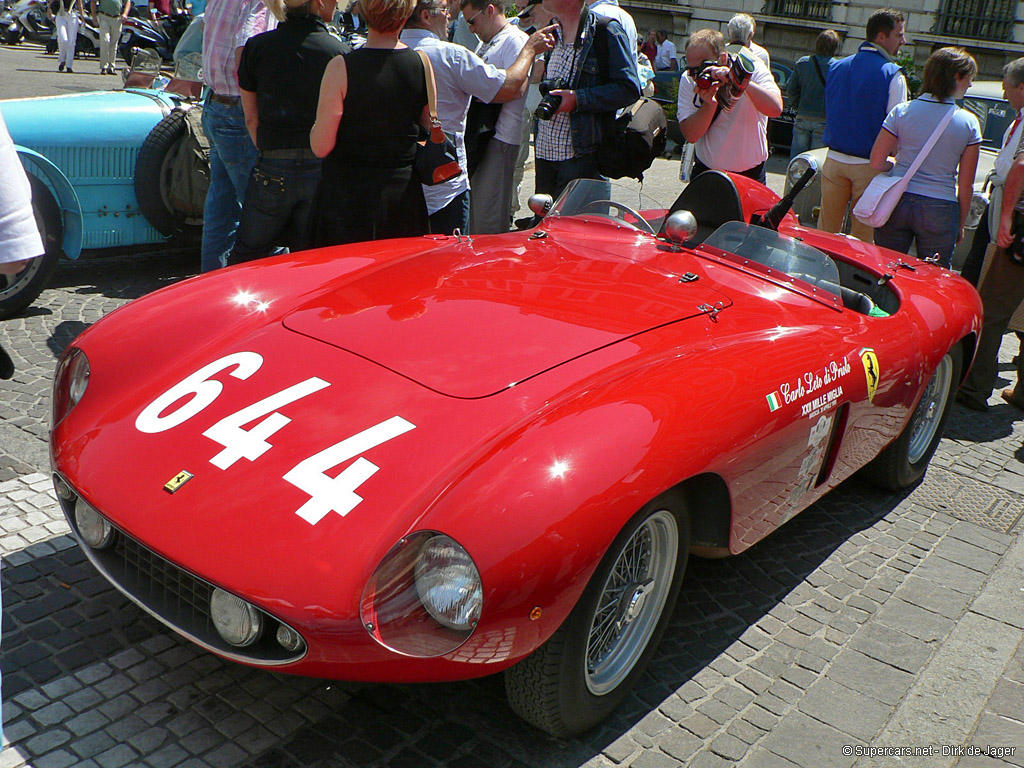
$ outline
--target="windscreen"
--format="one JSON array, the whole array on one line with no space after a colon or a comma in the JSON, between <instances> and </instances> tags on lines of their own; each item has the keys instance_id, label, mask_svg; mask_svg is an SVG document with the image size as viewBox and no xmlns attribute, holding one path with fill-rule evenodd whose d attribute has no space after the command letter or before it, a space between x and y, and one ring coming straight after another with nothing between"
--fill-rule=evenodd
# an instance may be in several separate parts
<instances>
[{"instance_id":1,"label":"windscreen","mask_svg":"<svg viewBox=\"0 0 1024 768\"><path fill-rule=\"evenodd\" d=\"M728 252L815 285L836 295L841 295L839 272L833 260L823 252L804 243L770 229L734 221L722 225L705 240L704 244Z\"/></svg>"},{"instance_id":2,"label":"windscreen","mask_svg":"<svg viewBox=\"0 0 1024 768\"><path fill-rule=\"evenodd\" d=\"M659 230L666 214L666 206L649 196L641 193L641 185L637 183L627 183L615 181L587 179L578 179L569 183L552 207L552 213L559 216L595 216L606 217L631 226L641 231L653 234Z\"/></svg>"}]
</instances>

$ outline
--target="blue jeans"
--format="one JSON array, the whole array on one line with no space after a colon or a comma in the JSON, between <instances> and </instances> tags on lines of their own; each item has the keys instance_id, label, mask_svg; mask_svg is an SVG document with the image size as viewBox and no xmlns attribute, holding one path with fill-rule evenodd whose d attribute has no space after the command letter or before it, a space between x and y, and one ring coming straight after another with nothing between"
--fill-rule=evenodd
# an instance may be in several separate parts
<instances>
[{"instance_id":1,"label":"blue jeans","mask_svg":"<svg viewBox=\"0 0 1024 768\"><path fill-rule=\"evenodd\" d=\"M811 120L803 118L795 118L789 156L793 158L805 151L824 146L823 136L825 128L825 119Z\"/></svg>"},{"instance_id":2,"label":"blue jeans","mask_svg":"<svg viewBox=\"0 0 1024 768\"><path fill-rule=\"evenodd\" d=\"M310 248L311 211L320 176L322 160L318 159L272 159L260 157L249 178L234 246L228 259L230 265L269 256L276 246L288 246L292 252Z\"/></svg>"},{"instance_id":3,"label":"blue jeans","mask_svg":"<svg viewBox=\"0 0 1024 768\"><path fill-rule=\"evenodd\" d=\"M582 178L599 179L603 178L597 170L597 152L587 154L562 161L545 160L538 158L535 163L536 184L535 191L539 194L549 194L553 199L557 199L568 183L573 180Z\"/></svg>"},{"instance_id":4,"label":"blue jeans","mask_svg":"<svg viewBox=\"0 0 1024 768\"><path fill-rule=\"evenodd\" d=\"M952 258L960 228L960 212L959 203L905 192L885 225L874 230L874 244L908 254L911 246L915 239L917 256L922 259L938 255L938 263L949 269L952 264Z\"/></svg>"},{"instance_id":5,"label":"blue jeans","mask_svg":"<svg viewBox=\"0 0 1024 768\"><path fill-rule=\"evenodd\" d=\"M234 244L240 218L245 191L250 174L257 160L257 151L246 128L242 105L232 106L208 100L204 104L202 119L203 129L210 142L210 166L211 180L205 203L201 271L207 272L224 266Z\"/></svg>"},{"instance_id":6,"label":"blue jeans","mask_svg":"<svg viewBox=\"0 0 1024 768\"><path fill-rule=\"evenodd\" d=\"M429 215L429 230L431 234L450 235L457 229L463 234L468 233L470 217L470 191L466 190L460 194L444 207Z\"/></svg>"}]
</instances>

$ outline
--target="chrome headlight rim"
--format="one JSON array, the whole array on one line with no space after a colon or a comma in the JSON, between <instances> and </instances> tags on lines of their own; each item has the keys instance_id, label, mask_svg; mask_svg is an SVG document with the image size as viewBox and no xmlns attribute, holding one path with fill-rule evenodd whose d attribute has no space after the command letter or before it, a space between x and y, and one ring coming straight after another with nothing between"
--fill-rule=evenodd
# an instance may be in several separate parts
<instances>
[{"instance_id":1,"label":"chrome headlight rim","mask_svg":"<svg viewBox=\"0 0 1024 768\"><path fill-rule=\"evenodd\" d=\"M399 655L420 658L432 658L449 654L456 650L474 634L483 615L484 589L479 569L469 552L453 536L434 530L422 530L404 536L383 557L368 581L360 603L360 615L365 630L382 646ZM462 586L455 589L435 572L440 564L436 556L439 550L448 550L439 560L457 561L455 582ZM455 606L458 618L452 619L445 609ZM460 595L464 599L445 602L445 596Z\"/></svg>"},{"instance_id":2,"label":"chrome headlight rim","mask_svg":"<svg viewBox=\"0 0 1024 768\"><path fill-rule=\"evenodd\" d=\"M82 400L86 393L91 376L91 364L83 349L73 346L67 350L59 361L55 375L52 396L51 422L54 427L60 424Z\"/></svg>"}]
</instances>

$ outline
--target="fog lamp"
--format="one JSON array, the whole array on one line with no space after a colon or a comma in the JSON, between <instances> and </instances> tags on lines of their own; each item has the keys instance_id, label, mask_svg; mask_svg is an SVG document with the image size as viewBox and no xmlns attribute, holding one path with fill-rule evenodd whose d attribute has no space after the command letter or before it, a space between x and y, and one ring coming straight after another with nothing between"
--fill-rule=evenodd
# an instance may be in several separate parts
<instances>
[{"instance_id":1,"label":"fog lamp","mask_svg":"<svg viewBox=\"0 0 1024 768\"><path fill-rule=\"evenodd\" d=\"M75 506L75 521L80 535L84 542L94 549L104 549L111 545L115 536L115 530L97 511L83 500L79 499Z\"/></svg>"},{"instance_id":2,"label":"fog lamp","mask_svg":"<svg viewBox=\"0 0 1024 768\"><path fill-rule=\"evenodd\" d=\"M213 592L210 601L210 611L212 620L217 631L226 642L237 647L246 647L256 641L262 632L263 620L261 612L251 604L217 587Z\"/></svg>"},{"instance_id":3,"label":"fog lamp","mask_svg":"<svg viewBox=\"0 0 1024 768\"><path fill-rule=\"evenodd\" d=\"M276 634L276 640L284 649L290 652L298 652L303 646L303 641L300 635L294 630L289 627L282 624L278 628Z\"/></svg>"}]
</instances>

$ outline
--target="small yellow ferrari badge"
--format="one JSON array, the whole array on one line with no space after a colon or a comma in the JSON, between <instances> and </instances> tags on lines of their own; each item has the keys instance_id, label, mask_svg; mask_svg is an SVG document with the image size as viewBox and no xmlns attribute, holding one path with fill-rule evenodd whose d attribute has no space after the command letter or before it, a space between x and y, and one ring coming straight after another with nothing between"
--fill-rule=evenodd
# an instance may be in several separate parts
<instances>
[{"instance_id":1,"label":"small yellow ferrari badge","mask_svg":"<svg viewBox=\"0 0 1024 768\"><path fill-rule=\"evenodd\" d=\"M869 348L861 349L860 355L865 371L869 402L872 402L877 390L880 376L880 370L878 358L873 349Z\"/></svg>"},{"instance_id":2,"label":"small yellow ferrari badge","mask_svg":"<svg viewBox=\"0 0 1024 768\"><path fill-rule=\"evenodd\" d=\"M172 494L176 492L194 476L192 473L183 470L174 477L164 486L164 490Z\"/></svg>"}]
</instances>

